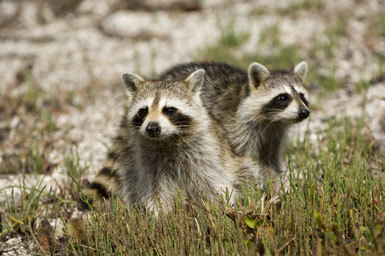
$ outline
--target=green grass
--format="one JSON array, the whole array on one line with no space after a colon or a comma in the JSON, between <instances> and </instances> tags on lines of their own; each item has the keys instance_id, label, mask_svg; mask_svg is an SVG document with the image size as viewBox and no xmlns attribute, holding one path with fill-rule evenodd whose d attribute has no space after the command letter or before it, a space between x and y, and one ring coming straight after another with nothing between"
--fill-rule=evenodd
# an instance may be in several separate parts
<instances>
[{"instance_id":1,"label":"green grass","mask_svg":"<svg viewBox=\"0 0 385 256\"><path fill-rule=\"evenodd\" d=\"M385 17L382 13L382 15L378 15L376 22L377 24L376 28L377 30L378 35L383 36L381 37L385 37Z\"/></svg>"},{"instance_id":2,"label":"green grass","mask_svg":"<svg viewBox=\"0 0 385 256\"><path fill-rule=\"evenodd\" d=\"M235 208L231 208L224 203L219 205L209 205L189 211L179 207L172 214L160 217L159 221L154 221L151 216L138 210L126 211L124 205L118 200L112 201L91 212L91 221L87 224L85 240L80 242L70 239L70 251L75 254L92 255L110 254L125 255L130 253L152 255L201 255L205 253L212 255L250 255L257 254L276 255L280 253L287 255L343 255L350 254L372 255L385 253L385 205L382 201L385 195L384 182L382 178L373 176L371 171L374 165L383 169L384 159L361 133L364 124L364 120L357 120L354 125L347 119L330 122L326 135L319 139L317 145L311 144L308 138L289 149L290 188L288 193L281 195L279 203L270 203L266 193L249 186Z\"/></svg>"},{"instance_id":3,"label":"green grass","mask_svg":"<svg viewBox=\"0 0 385 256\"><path fill-rule=\"evenodd\" d=\"M332 23L333 24L329 26L326 31L326 35L328 36L329 40L334 41L341 37L343 37L347 36L347 25L348 27L346 16L341 16L343 17L338 17L336 21Z\"/></svg>"},{"instance_id":4,"label":"green grass","mask_svg":"<svg viewBox=\"0 0 385 256\"><path fill-rule=\"evenodd\" d=\"M244 43L249 39L249 33L243 32L244 33L237 32L233 25L228 25L230 26L221 29L221 35L219 39L218 44L224 47L232 48L241 46Z\"/></svg>"},{"instance_id":5,"label":"green grass","mask_svg":"<svg viewBox=\"0 0 385 256\"><path fill-rule=\"evenodd\" d=\"M280 28L278 24L278 23L270 27L268 27L264 29L260 32L259 41L259 43L264 44L268 44L272 47L276 47L280 46L281 42L280 37Z\"/></svg>"},{"instance_id":6,"label":"green grass","mask_svg":"<svg viewBox=\"0 0 385 256\"><path fill-rule=\"evenodd\" d=\"M347 36L347 21L345 16L343 16L338 18L329 25L324 32L324 34L319 36L320 40L315 41L312 52L321 54L328 62L333 62L335 55L335 51L338 50L339 42L340 39Z\"/></svg>"},{"instance_id":7,"label":"green grass","mask_svg":"<svg viewBox=\"0 0 385 256\"><path fill-rule=\"evenodd\" d=\"M86 223L84 236L82 242L70 237L60 240L52 240L48 249L53 255L61 250L67 255L127 255L134 254L157 255L200 255L204 254L217 255L251 255L255 254L276 255L362 255L382 255L385 251L385 205L382 201L385 195L385 189L383 177L385 159L362 133L366 120L356 120L342 119L329 122L328 128L316 143L310 141L306 134L303 141L298 141L287 151L290 174L288 193L280 195L279 202L270 201L268 189L260 190L248 185L235 207L229 207L226 203L214 204L188 209L177 206L175 211L168 215L162 215L156 222L151 215L137 209L127 212L124 205L119 199L107 201L90 211L90 221ZM27 239L41 241L37 234L36 219L51 216L68 216L68 211L74 207L73 196L65 192L57 194L47 191L42 186L32 187L22 186L22 202L9 199L3 218L3 236L12 232L21 234ZM78 178L85 171L74 151L66 159L64 166L70 175ZM50 201L54 206L42 211L37 210L42 201L45 205ZM380 176L375 176L372 170L379 170Z\"/></svg>"},{"instance_id":8,"label":"green grass","mask_svg":"<svg viewBox=\"0 0 385 256\"><path fill-rule=\"evenodd\" d=\"M249 37L249 34L244 32L240 32L235 29L233 25L228 26L221 29L221 34L217 42L211 45L206 46L202 49L198 51L196 55L196 59L203 60L215 60L227 62L232 63L236 60L235 56L238 49L240 47L245 43L246 43Z\"/></svg>"},{"instance_id":9,"label":"green grass","mask_svg":"<svg viewBox=\"0 0 385 256\"><path fill-rule=\"evenodd\" d=\"M333 67L328 67L328 70L322 74L321 74L315 70L310 70L308 73L306 80L308 84L314 83L321 87L323 90L323 94L321 95L329 94L336 91L338 89L342 88L346 83L347 82L341 79L340 79L335 76L335 72Z\"/></svg>"},{"instance_id":10,"label":"green grass","mask_svg":"<svg viewBox=\"0 0 385 256\"><path fill-rule=\"evenodd\" d=\"M20 186L16 186L9 189L12 189L11 196L7 197L6 206L6 216L9 217L10 222L9 226L5 228L5 231L9 231L12 229L17 232L25 234L31 232L31 229L35 222L38 215L37 211L42 194L45 188L41 183L36 186L29 187L24 183ZM20 188L21 195L20 199L15 196L14 189ZM3 232L2 234L7 232Z\"/></svg>"},{"instance_id":11,"label":"green grass","mask_svg":"<svg viewBox=\"0 0 385 256\"><path fill-rule=\"evenodd\" d=\"M4 153L3 160L0 164L0 174L50 174L55 164L48 160L47 153L43 147L35 141L31 141L30 145L26 145L18 154L14 153Z\"/></svg>"},{"instance_id":12,"label":"green grass","mask_svg":"<svg viewBox=\"0 0 385 256\"><path fill-rule=\"evenodd\" d=\"M61 242L54 237L54 229L47 223L51 220L67 220L78 204L81 193L79 184L81 176L87 171L88 167L80 162L76 149L73 149L64 157L63 168L68 175L67 180L58 180L59 190L55 192L43 185L43 179L34 181L35 183L27 182L24 175L21 185L12 185L0 188L0 195L6 195L3 193L7 192L5 203L0 206L0 243L7 237L12 237L16 235L21 235L26 241L33 242L36 246L38 255L59 250L62 246ZM36 168L36 173L42 173L43 166L39 157L35 157L30 159L30 164ZM23 173L14 166L15 170L10 173Z\"/></svg>"},{"instance_id":13,"label":"green grass","mask_svg":"<svg viewBox=\"0 0 385 256\"><path fill-rule=\"evenodd\" d=\"M369 89L370 83L371 82L363 79L360 79L358 83L357 84L357 91L360 95L361 94L365 92Z\"/></svg>"},{"instance_id":14,"label":"green grass","mask_svg":"<svg viewBox=\"0 0 385 256\"><path fill-rule=\"evenodd\" d=\"M366 120L332 119L316 141L311 141L307 133L303 141L297 141L287 149L288 167L290 172L288 192L279 196L279 200L272 200L268 186L260 191L249 184L235 206L231 207L225 203L217 205L209 204L191 209L180 207L180 200L176 199L177 209L168 215L161 215L156 222L150 214L137 209L127 212L123 202L116 198L97 205L89 212L90 219L84 227L86 231L81 241L66 234L60 239L54 238L52 228L47 231L41 223L52 219L67 220L78 204L77 200L84 199L80 180L89 167L81 162L76 148L67 153L61 166L69 180L57 181L61 188L56 192L50 191L40 183L33 185L24 183L19 186L0 188L0 195L6 190L11 192L0 209L0 241L19 235L26 241L30 241L37 245L35 254L71 255L251 255L385 255L385 205L383 201L385 195L384 176L385 156L377 151L372 138L363 134ZM339 46L339 40L348 34L348 23L343 19L337 19L319 37L327 40L317 40L307 54L295 45L284 45L281 41L281 31L278 23L262 30L254 51L242 53L242 48L250 37L249 33L236 30L234 25L223 27L219 39L211 45L203 47L196 55L196 59L206 59L224 61L246 69L250 63L256 61L275 69L290 69L305 56L309 57L310 70L306 82L318 84L323 93L331 93L344 86L346 82L335 76L335 53ZM76 105L76 92L69 92L61 97L50 95L41 88L28 69L24 75L23 82L27 89L23 95L5 97L0 104L0 115L8 124L16 114L20 119L20 124L15 130L17 139L13 143L21 147L20 152L6 153L0 166L0 174L47 174L54 165L45 158L53 146L44 141L60 128L56 125L54 111L62 111L62 105ZM292 5L293 11L307 9L321 10L324 4L321 0L299 1ZM383 36L382 15L374 19L370 33ZM378 76L384 76L385 59L383 53L375 53L379 65ZM369 81L361 79L357 85L357 93L365 93L370 85ZM269 51L260 50L261 46L268 47ZM89 94L86 102L94 96ZM17 196L16 190L22 194Z\"/></svg>"},{"instance_id":15,"label":"green grass","mask_svg":"<svg viewBox=\"0 0 385 256\"><path fill-rule=\"evenodd\" d=\"M253 8L251 13L257 16L262 15L270 14L274 14L281 17L284 16L289 16L293 18L297 18L301 12L307 12L305 11L316 12L321 12L325 10L325 0L293 0L287 2L287 6L286 4L281 5L277 5L277 8L271 9L264 6L257 6Z\"/></svg>"},{"instance_id":16,"label":"green grass","mask_svg":"<svg viewBox=\"0 0 385 256\"><path fill-rule=\"evenodd\" d=\"M279 13L283 15L293 15L297 14L297 12L301 10L314 11L322 11L325 5L324 0L302 0L298 1L290 1L292 2L289 6L288 8L279 9Z\"/></svg>"},{"instance_id":17,"label":"green grass","mask_svg":"<svg viewBox=\"0 0 385 256\"><path fill-rule=\"evenodd\" d=\"M77 201L81 201L88 205L89 204L88 199L82 191L82 183L81 185L82 176L88 171L89 167L88 165L81 163L77 149L74 146L64 159L63 166L66 173L69 179L67 183L65 184L66 188L66 193L72 198Z\"/></svg>"},{"instance_id":18,"label":"green grass","mask_svg":"<svg viewBox=\"0 0 385 256\"><path fill-rule=\"evenodd\" d=\"M248 41L248 35L234 30L234 25L221 30L221 36L214 44L206 46L198 51L195 58L198 60L210 60L223 61L246 70L251 63L256 61L271 69L291 69L298 63L303 60L301 50L295 45L283 45L281 41L281 34L279 25L277 23L262 30L259 37L259 41L255 48L252 52L240 52L243 45ZM324 31L324 34L318 35L323 39L316 42L307 55L310 59L304 59L309 61L309 72L306 80L308 84L316 84L322 91L322 95L326 95L335 92L336 90L345 87L346 81L335 76L335 71L336 67L334 66L335 56L335 51L339 46L339 40L343 37L347 37L347 21L340 17ZM321 65L317 64L320 56L325 59ZM259 50L263 46L271 50L267 52ZM311 60L316 59L315 63ZM381 60L381 56L377 59Z\"/></svg>"},{"instance_id":19,"label":"green grass","mask_svg":"<svg viewBox=\"0 0 385 256\"><path fill-rule=\"evenodd\" d=\"M377 36L385 37L385 17L383 12L380 11L376 13L372 15L371 15L370 19L371 19L369 24L368 29L369 36L373 37L374 36L379 37Z\"/></svg>"},{"instance_id":20,"label":"green grass","mask_svg":"<svg viewBox=\"0 0 385 256\"><path fill-rule=\"evenodd\" d=\"M55 112L63 111L63 105L71 103L70 93L48 93L40 86L35 77L33 77L31 72L28 67L25 71L20 72L20 86L24 86L25 90L14 93L10 90L6 91L5 94L0 96L0 115L1 125L5 127L5 131L12 131L14 135L10 137L8 132L4 132L4 140L0 145L0 151L3 152L2 157L3 161L0 162L0 174L25 174L38 173L49 174L55 165L48 158L48 156L54 146L54 134L59 128L56 122ZM15 124L10 124L16 120ZM12 148L15 150L8 150Z\"/></svg>"},{"instance_id":21,"label":"green grass","mask_svg":"<svg viewBox=\"0 0 385 256\"><path fill-rule=\"evenodd\" d=\"M221 30L221 35L217 42L212 45L207 46L197 52L196 60L210 60L223 61L240 67L246 70L250 64L255 61L259 62L269 67L273 67L277 69L285 69L292 68L296 63L300 61L297 46L282 46L280 39L280 30L277 24L262 30L260 37L260 44L268 44L270 49L272 49L270 53L265 53L258 50L258 45L256 45L256 49L252 52L248 52L240 54L239 50L242 45L247 42L250 35L235 31L233 26Z\"/></svg>"},{"instance_id":22,"label":"green grass","mask_svg":"<svg viewBox=\"0 0 385 256\"><path fill-rule=\"evenodd\" d=\"M64 168L67 174L71 179L71 182L77 182L81 177L88 169L89 167L86 165L81 164L81 163L78 152L76 148L72 148L70 153L64 158Z\"/></svg>"}]
</instances>

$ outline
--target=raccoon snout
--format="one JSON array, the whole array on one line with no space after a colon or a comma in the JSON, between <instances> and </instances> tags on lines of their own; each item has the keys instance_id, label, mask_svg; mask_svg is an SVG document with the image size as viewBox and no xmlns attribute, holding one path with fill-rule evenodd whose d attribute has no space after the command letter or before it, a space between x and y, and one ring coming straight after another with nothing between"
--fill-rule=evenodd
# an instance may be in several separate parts
<instances>
[{"instance_id":1,"label":"raccoon snout","mask_svg":"<svg viewBox=\"0 0 385 256\"><path fill-rule=\"evenodd\" d=\"M161 132L161 128L157 122L152 122L148 123L148 124L146 128L146 133L151 137L157 137L159 136Z\"/></svg>"},{"instance_id":2,"label":"raccoon snout","mask_svg":"<svg viewBox=\"0 0 385 256\"><path fill-rule=\"evenodd\" d=\"M308 109L302 108L300 108L298 112L298 116L303 119L304 119L308 117L310 113Z\"/></svg>"}]
</instances>

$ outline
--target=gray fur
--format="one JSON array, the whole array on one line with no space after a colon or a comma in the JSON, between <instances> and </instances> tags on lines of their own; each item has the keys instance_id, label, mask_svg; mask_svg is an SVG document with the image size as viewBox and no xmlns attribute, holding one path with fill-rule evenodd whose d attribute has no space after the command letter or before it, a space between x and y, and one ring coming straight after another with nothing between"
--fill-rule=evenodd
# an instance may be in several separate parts
<instances>
[{"instance_id":1,"label":"gray fur","mask_svg":"<svg viewBox=\"0 0 385 256\"><path fill-rule=\"evenodd\" d=\"M204 81L205 73L206 73L204 69L199 69L190 75L185 81L186 82L193 87L190 89L193 91L201 90L200 89Z\"/></svg>"},{"instance_id":2,"label":"gray fur","mask_svg":"<svg viewBox=\"0 0 385 256\"><path fill-rule=\"evenodd\" d=\"M131 92L136 90L136 85L139 83L144 81L145 80L138 75L131 73L127 72L122 75L122 82L127 91L131 91Z\"/></svg>"},{"instance_id":3,"label":"gray fur","mask_svg":"<svg viewBox=\"0 0 385 256\"><path fill-rule=\"evenodd\" d=\"M262 65L258 63L254 62L255 63L250 64L248 70L248 75L250 86L252 86L256 88L262 83L270 76L270 72L267 69L267 68Z\"/></svg>"},{"instance_id":4,"label":"gray fur","mask_svg":"<svg viewBox=\"0 0 385 256\"><path fill-rule=\"evenodd\" d=\"M129 208L134 204L138 204L156 215L162 210L168 212L173 208L174 200L179 192L183 199L190 200L198 204L205 199L214 201L218 198L218 194L224 195L226 190L231 194L231 200L235 197L245 179L253 178L253 168L258 168L241 157L234 155L222 129L209 115L203 106L199 96L199 88L190 91L187 82L197 85L201 84L205 72L201 70L196 72L187 79L183 81L190 73L184 76L178 81L168 82L160 80L146 81L132 93L130 103L121 123L120 133L126 135L121 137L124 142L124 150L119 150L122 167L119 169L120 183L121 187L119 193ZM153 121L162 118L162 114L154 104L176 100L186 108L178 110L189 116L192 120L188 127L168 127L170 133L159 139L150 138L145 136L140 129L132 125L132 111L143 102L147 102L147 99L153 99L152 105L147 106L149 110L148 117Z\"/></svg>"}]
</instances>

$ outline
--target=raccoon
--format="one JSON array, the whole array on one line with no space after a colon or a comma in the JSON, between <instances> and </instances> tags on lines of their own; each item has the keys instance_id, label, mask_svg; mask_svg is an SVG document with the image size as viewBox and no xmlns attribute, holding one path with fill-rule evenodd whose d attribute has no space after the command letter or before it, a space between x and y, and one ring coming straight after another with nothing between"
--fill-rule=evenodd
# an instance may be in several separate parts
<instances>
[{"instance_id":1,"label":"raccoon","mask_svg":"<svg viewBox=\"0 0 385 256\"><path fill-rule=\"evenodd\" d=\"M222 128L210 115L203 106L200 96L201 87L204 81L205 71L199 68L182 79L172 81L156 80L146 80L136 74L128 73L123 74L122 78L128 97L128 106L120 124L119 133L114 142L114 149L108 155L107 165L101 169L94 182L88 187L102 197L108 197L110 192L116 193L126 202L128 210L136 203L158 216L160 210L168 213L173 207L174 199L178 194L184 199L199 203L204 199L214 201L218 198L218 194L227 195L232 203L245 180L254 178L255 169L259 167L247 158L237 156L233 153Z\"/></svg>"},{"instance_id":2,"label":"raccoon","mask_svg":"<svg viewBox=\"0 0 385 256\"><path fill-rule=\"evenodd\" d=\"M294 124L301 122L310 115L308 95L304 85L304 81L307 71L307 63L303 61L296 65L292 71L271 71L257 62L250 64L247 72L227 64L218 62L204 62L181 64L168 69L158 77L163 80L174 80L185 76L190 73L202 68L207 71L205 82L202 88L201 96L204 106L213 117L224 129L235 153L241 156L249 156L259 163L263 169L258 169L265 179L278 179L282 171L283 147L290 127Z\"/></svg>"}]
</instances>

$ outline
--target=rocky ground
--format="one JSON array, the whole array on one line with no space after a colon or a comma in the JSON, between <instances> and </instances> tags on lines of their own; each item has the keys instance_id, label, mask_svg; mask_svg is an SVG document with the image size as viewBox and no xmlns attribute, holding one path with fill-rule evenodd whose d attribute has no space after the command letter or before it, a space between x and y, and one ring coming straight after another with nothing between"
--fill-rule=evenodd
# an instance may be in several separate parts
<instances>
[{"instance_id":1,"label":"rocky ground","mask_svg":"<svg viewBox=\"0 0 385 256\"><path fill-rule=\"evenodd\" d=\"M154 0L136 1L66 0L59 3L52 0L30 1L16 1L0 0L0 202L0 215L7 194L19 192L14 186L23 183L33 185L39 182L53 189L61 189L63 181L68 178L63 162L76 151L82 165L88 167L88 175L92 175L101 165L122 111L125 94L120 82L121 72L132 71L150 77L177 63L207 58L222 60L221 56L205 55L208 50L218 49L227 43L221 41L229 30L237 36L247 35L242 43L228 49L234 59L241 60L243 55L252 55L256 52L272 54L279 48L296 47L297 60L307 60L311 71L308 84L312 100L312 115L308 123L295 130L300 135L308 128L315 143L327 126L328 120L347 116L353 119L365 116L366 123L365 131L381 153L385 152L385 21L382 17L385 13L385 2L381 0L353 1L287 1L283 2L215 0L201 1ZM0 255L25 255L32 251L30 243L17 236L10 235L5 239L0 239ZM296 63L282 64L271 61L267 67L293 67ZM278 27L278 33L270 35Z\"/></svg>"}]
</instances>

